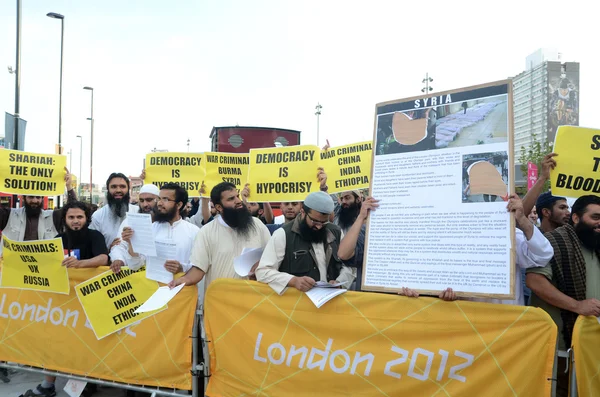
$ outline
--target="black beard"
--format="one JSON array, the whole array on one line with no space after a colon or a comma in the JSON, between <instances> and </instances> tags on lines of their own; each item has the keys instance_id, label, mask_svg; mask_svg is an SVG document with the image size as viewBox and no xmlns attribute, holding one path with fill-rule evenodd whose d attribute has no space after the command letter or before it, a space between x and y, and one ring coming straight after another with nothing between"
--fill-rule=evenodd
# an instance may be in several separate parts
<instances>
[{"instance_id":1,"label":"black beard","mask_svg":"<svg viewBox=\"0 0 600 397\"><path fill-rule=\"evenodd\" d=\"M42 210L41 206L34 207L30 206L26 201L24 205L26 216L28 218L36 218L40 216L42 211Z\"/></svg>"},{"instance_id":2,"label":"black beard","mask_svg":"<svg viewBox=\"0 0 600 397\"><path fill-rule=\"evenodd\" d=\"M116 199L108 191L106 194L107 202L110 208L114 215L120 218L124 218L129 208L130 195L127 192L122 199Z\"/></svg>"},{"instance_id":3,"label":"black beard","mask_svg":"<svg viewBox=\"0 0 600 397\"><path fill-rule=\"evenodd\" d=\"M255 229L253 218L246 206L242 206L242 208L236 209L223 207L223 211L221 215L226 224L236 231L237 234L245 239L249 237L250 233Z\"/></svg>"},{"instance_id":4,"label":"black beard","mask_svg":"<svg viewBox=\"0 0 600 397\"><path fill-rule=\"evenodd\" d=\"M301 236L307 241L318 244L321 243L325 244L327 237L326 230L326 226L323 226L320 230L315 230L309 227L307 223L306 216L304 218L299 220L300 224L299 227Z\"/></svg>"},{"instance_id":5,"label":"black beard","mask_svg":"<svg viewBox=\"0 0 600 397\"><path fill-rule=\"evenodd\" d=\"M338 214L338 220L339 226L343 229L348 229L353 225L357 218L360 212L361 208L360 203L355 203L346 208L345 209L342 205Z\"/></svg>"},{"instance_id":6,"label":"black beard","mask_svg":"<svg viewBox=\"0 0 600 397\"><path fill-rule=\"evenodd\" d=\"M88 228L87 223L79 230L73 230L68 227L65 227L65 231L67 238L67 245L66 249L70 250L75 248L75 247L83 244L87 241L88 237Z\"/></svg>"},{"instance_id":7,"label":"black beard","mask_svg":"<svg viewBox=\"0 0 600 397\"><path fill-rule=\"evenodd\" d=\"M582 220L576 225L573 227L582 245L588 249L594 251L600 250L600 233L595 232L593 228L586 224Z\"/></svg>"},{"instance_id":8,"label":"black beard","mask_svg":"<svg viewBox=\"0 0 600 397\"><path fill-rule=\"evenodd\" d=\"M158 210L158 208L155 209L153 218L155 222L164 223L164 222L168 222L174 219L176 214L177 214L177 207L173 207L171 210L166 213L163 213Z\"/></svg>"}]
</instances>

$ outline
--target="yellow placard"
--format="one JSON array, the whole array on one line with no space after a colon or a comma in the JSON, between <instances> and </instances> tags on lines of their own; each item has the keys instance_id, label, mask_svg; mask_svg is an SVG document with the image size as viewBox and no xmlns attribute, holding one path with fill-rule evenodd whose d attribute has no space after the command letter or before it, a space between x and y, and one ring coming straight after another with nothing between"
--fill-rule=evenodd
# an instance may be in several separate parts
<instances>
[{"instance_id":1,"label":"yellow placard","mask_svg":"<svg viewBox=\"0 0 600 397\"><path fill-rule=\"evenodd\" d=\"M359 189L368 188L371 175L372 157L372 141L367 141L338 147L334 147L320 153L320 166L323 167L327 175L328 192L332 193L336 193Z\"/></svg>"},{"instance_id":2,"label":"yellow placard","mask_svg":"<svg viewBox=\"0 0 600 397\"><path fill-rule=\"evenodd\" d=\"M205 174L203 179L206 186L206 193L205 197L210 197L210 193L214 186L222 182L229 182L235 184L238 190L243 189L248 177L249 163L249 154L222 153L216 152L204 152L204 166Z\"/></svg>"},{"instance_id":3,"label":"yellow placard","mask_svg":"<svg viewBox=\"0 0 600 397\"><path fill-rule=\"evenodd\" d=\"M557 131L553 151L558 154L556 158L557 165L551 172L551 178L552 194L556 196L563 196L575 198L586 195L600 195L600 130L571 126L560 126Z\"/></svg>"},{"instance_id":4,"label":"yellow placard","mask_svg":"<svg viewBox=\"0 0 600 397\"><path fill-rule=\"evenodd\" d=\"M319 191L320 187L317 178L317 171L320 159L320 149L316 146L307 145L303 146L291 146L282 148L250 149L250 167L248 179L250 186L250 195L249 200L253 202L274 202L303 201L309 193Z\"/></svg>"},{"instance_id":5,"label":"yellow placard","mask_svg":"<svg viewBox=\"0 0 600 397\"><path fill-rule=\"evenodd\" d=\"M572 343L574 352L578 394L580 396L597 396L600 389L600 345L597 340L600 335L600 319L593 316L579 316L574 326Z\"/></svg>"},{"instance_id":6,"label":"yellow placard","mask_svg":"<svg viewBox=\"0 0 600 397\"><path fill-rule=\"evenodd\" d=\"M197 297L197 287L184 287L169 303L169 308L146 320L135 323L98 341L93 333L74 291L71 295L45 294L32 291L0 289L0 361L13 362L40 368L124 383L190 390L192 385L192 330ZM103 273L108 268L103 267L96 269L69 269L71 288L80 283Z\"/></svg>"},{"instance_id":7,"label":"yellow placard","mask_svg":"<svg viewBox=\"0 0 600 397\"><path fill-rule=\"evenodd\" d=\"M147 279L144 267L137 271L133 271L125 267L117 274L109 270L91 279L85 281L75 287L76 293L97 338L101 339L138 321L145 319L167 308L166 306L155 311L140 313L134 313L136 309L152 296L159 287L157 282Z\"/></svg>"},{"instance_id":8,"label":"yellow placard","mask_svg":"<svg viewBox=\"0 0 600 397\"><path fill-rule=\"evenodd\" d=\"M178 153L158 152L146 154L144 184L153 184L161 188L165 183L173 182L178 184L187 190L189 197L198 197L201 184L204 176L203 153Z\"/></svg>"},{"instance_id":9,"label":"yellow placard","mask_svg":"<svg viewBox=\"0 0 600 397\"><path fill-rule=\"evenodd\" d=\"M65 184L64 180L66 173L65 169L66 163L66 156L62 155L40 154L5 149L0 151L0 175L2 175L0 183L0 192L15 194L19 194L37 196L48 196L63 195L65 188Z\"/></svg>"},{"instance_id":10,"label":"yellow placard","mask_svg":"<svg viewBox=\"0 0 600 397\"><path fill-rule=\"evenodd\" d=\"M0 275L0 287L5 288L13 288L65 294L69 294L69 281L67 269L62 264L64 257L62 240L58 238L47 240L39 240L23 242L12 241L4 235L3 240L3 250L4 262L2 271Z\"/></svg>"},{"instance_id":11,"label":"yellow placard","mask_svg":"<svg viewBox=\"0 0 600 397\"><path fill-rule=\"evenodd\" d=\"M205 295L205 321L210 359L211 376L206 395L214 396L245 395L292 396L514 396L550 396L557 329L549 315L539 308L462 301L446 302L436 298L410 298L393 295L349 291L317 308L304 293L291 288L281 297L267 285L245 280L219 279L211 283Z\"/></svg>"}]
</instances>

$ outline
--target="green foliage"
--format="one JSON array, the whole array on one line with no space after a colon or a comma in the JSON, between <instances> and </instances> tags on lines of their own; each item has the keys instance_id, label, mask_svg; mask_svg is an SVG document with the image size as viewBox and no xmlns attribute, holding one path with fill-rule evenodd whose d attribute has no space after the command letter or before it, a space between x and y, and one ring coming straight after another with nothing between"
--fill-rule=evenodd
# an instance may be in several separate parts
<instances>
[{"instance_id":1,"label":"green foliage","mask_svg":"<svg viewBox=\"0 0 600 397\"><path fill-rule=\"evenodd\" d=\"M552 144L548 142L541 142L534 133L532 137L533 142L529 149L526 150L524 146L521 147L521 152L519 157L520 169L523 174L527 179L527 163L531 162L537 165L539 174L541 171L541 163L544 157L548 154L552 152ZM544 187L544 191L548 191L550 189L550 185L549 180Z\"/></svg>"}]
</instances>

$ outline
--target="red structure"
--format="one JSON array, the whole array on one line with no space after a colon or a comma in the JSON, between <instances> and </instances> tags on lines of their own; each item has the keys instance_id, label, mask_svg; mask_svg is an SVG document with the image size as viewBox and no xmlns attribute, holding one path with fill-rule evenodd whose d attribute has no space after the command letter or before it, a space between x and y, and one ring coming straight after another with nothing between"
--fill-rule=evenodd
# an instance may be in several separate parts
<instances>
[{"instance_id":1,"label":"red structure","mask_svg":"<svg viewBox=\"0 0 600 397\"><path fill-rule=\"evenodd\" d=\"M300 144L300 131L287 129L263 127L250 127L230 126L228 127L213 127L210 136L212 142L211 151L215 152L236 153L247 153L254 148L264 148L282 146L291 146Z\"/></svg>"}]
</instances>

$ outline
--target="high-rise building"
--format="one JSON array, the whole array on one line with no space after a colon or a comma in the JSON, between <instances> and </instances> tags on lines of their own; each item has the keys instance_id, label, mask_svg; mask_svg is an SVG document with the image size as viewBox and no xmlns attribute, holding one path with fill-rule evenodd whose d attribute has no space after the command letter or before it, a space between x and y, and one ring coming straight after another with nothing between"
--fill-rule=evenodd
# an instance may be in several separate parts
<instances>
[{"instance_id":1,"label":"high-rise building","mask_svg":"<svg viewBox=\"0 0 600 397\"><path fill-rule=\"evenodd\" d=\"M525 176L520 171L519 157L523 151L527 151L533 144L536 139L542 143L554 141L556 130L560 125L579 125L579 62L561 62L561 54L552 49L540 49L527 57L526 70L513 78L514 122L514 149L516 174L515 183L519 185L526 184Z\"/></svg>"}]
</instances>

